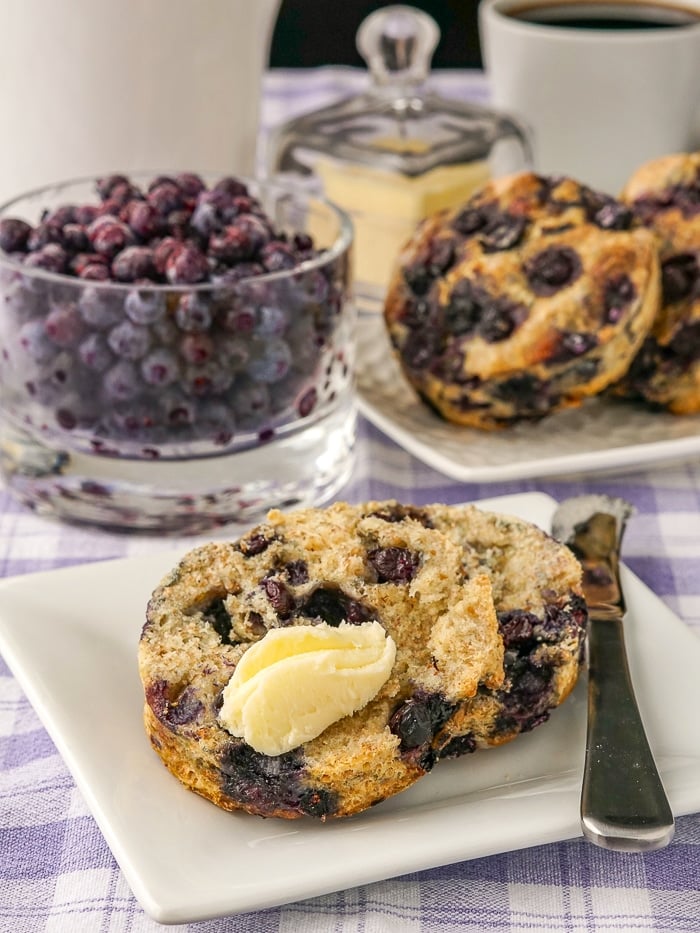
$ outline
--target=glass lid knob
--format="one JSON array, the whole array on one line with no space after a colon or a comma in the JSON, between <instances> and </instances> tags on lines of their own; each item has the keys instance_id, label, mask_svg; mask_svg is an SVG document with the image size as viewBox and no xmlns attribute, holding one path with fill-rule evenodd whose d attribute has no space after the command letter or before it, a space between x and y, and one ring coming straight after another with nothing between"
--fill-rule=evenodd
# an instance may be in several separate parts
<instances>
[{"instance_id":1,"label":"glass lid knob","mask_svg":"<svg viewBox=\"0 0 700 933\"><path fill-rule=\"evenodd\" d=\"M424 12L407 5L392 5L378 9L363 21L357 33L356 40L357 49L363 57L376 84L401 83L419 84L429 75L432 56L440 38L440 30L434 19Z\"/></svg>"}]
</instances>

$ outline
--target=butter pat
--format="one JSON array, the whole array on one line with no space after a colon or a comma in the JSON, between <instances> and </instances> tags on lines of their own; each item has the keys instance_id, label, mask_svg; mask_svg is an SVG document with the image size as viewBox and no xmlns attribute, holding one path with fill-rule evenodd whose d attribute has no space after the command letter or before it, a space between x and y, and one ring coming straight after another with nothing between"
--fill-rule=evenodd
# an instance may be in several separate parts
<instances>
[{"instance_id":1,"label":"butter pat","mask_svg":"<svg viewBox=\"0 0 700 933\"><path fill-rule=\"evenodd\" d=\"M395 643L378 621L355 625L343 622L337 628L325 624L273 629L243 654L223 694L223 702L219 715L219 723L234 736L242 738L258 752L271 756L280 755L318 736L331 724L363 708L377 693L390 676L396 653Z\"/></svg>"}]
</instances>

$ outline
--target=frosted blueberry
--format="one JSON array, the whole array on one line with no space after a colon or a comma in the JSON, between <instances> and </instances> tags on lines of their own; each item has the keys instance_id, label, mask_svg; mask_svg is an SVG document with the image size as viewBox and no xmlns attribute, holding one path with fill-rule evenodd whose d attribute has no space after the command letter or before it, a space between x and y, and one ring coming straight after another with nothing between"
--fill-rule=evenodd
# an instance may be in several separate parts
<instances>
[{"instance_id":1,"label":"frosted blueberry","mask_svg":"<svg viewBox=\"0 0 700 933\"><path fill-rule=\"evenodd\" d=\"M278 382L286 376L290 368L292 360L292 354L289 346L285 341L278 339L271 339L264 346L262 354L248 364L247 370L249 375L258 382L271 383Z\"/></svg>"},{"instance_id":2,"label":"frosted blueberry","mask_svg":"<svg viewBox=\"0 0 700 933\"><path fill-rule=\"evenodd\" d=\"M124 310L128 318L135 324L146 325L154 324L164 316L166 311L166 301L165 294L161 291L153 289L133 289L127 296L124 303Z\"/></svg>"},{"instance_id":3,"label":"frosted blueberry","mask_svg":"<svg viewBox=\"0 0 700 933\"><path fill-rule=\"evenodd\" d=\"M138 396L142 389L142 384L135 366L131 361L122 359L109 369L104 378L103 384L106 397L111 400L118 401L125 401L130 400Z\"/></svg>"},{"instance_id":4,"label":"frosted blueberry","mask_svg":"<svg viewBox=\"0 0 700 933\"><path fill-rule=\"evenodd\" d=\"M50 359L55 352L55 346L47 335L42 320L28 320L18 330L18 342L23 351L32 359L38 362L44 362Z\"/></svg>"},{"instance_id":5,"label":"frosted blueberry","mask_svg":"<svg viewBox=\"0 0 700 933\"><path fill-rule=\"evenodd\" d=\"M51 309L44 322L44 328L47 335L52 342L58 347L71 347L79 341L84 331L84 322L76 304L58 304Z\"/></svg>"},{"instance_id":6,"label":"frosted blueberry","mask_svg":"<svg viewBox=\"0 0 700 933\"><path fill-rule=\"evenodd\" d=\"M122 318L121 301L107 289L98 287L86 287L79 300L79 310L84 320L93 328L103 330L110 328L119 322Z\"/></svg>"},{"instance_id":7,"label":"frosted blueberry","mask_svg":"<svg viewBox=\"0 0 700 933\"><path fill-rule=\"evenodd\" d=\"M139 360L147 353L151 343L149 330L128 320L125 320L109 331L107 339L110 347L117 356L130 360Z\"/></svg>"},{"instance_id":8,"label":"frosted blueberry","mask_svg":"<svg viewBox=\"0 0 700 933\"><path fill-rule=\"evenodd\" d=\"M81 343L78 348L78 355L82 363L88 368L97 372L101 372L107 369L113 361L113 355L109 348L103 335L99 333L93 332L86 337Z\"/></svg>"},{"instance_id":9,"label":"frosted blueberry","mask_svg":"<svg viewBox=\"0 0 700 933\"><path fill-rule=\"evenodd\" d=\"M169 350L163 347L154 350L144 357L140 365L142 378L147 384L162 387L172 384L179 377L179 366L176 356Z\"/></svg>"},{"instance_id":10,"label":"frosted blueberry","mask_svg":"<svg viewBox=\"0 0 700 933\"><path fill-rule=\"evenodd\" d=\"M213 317L210 304L206 297L190 292L181 297L175 312L175 322L180 329L189 333L200 333L208 330L211 326Z\"/></svg>"}]
</instances>

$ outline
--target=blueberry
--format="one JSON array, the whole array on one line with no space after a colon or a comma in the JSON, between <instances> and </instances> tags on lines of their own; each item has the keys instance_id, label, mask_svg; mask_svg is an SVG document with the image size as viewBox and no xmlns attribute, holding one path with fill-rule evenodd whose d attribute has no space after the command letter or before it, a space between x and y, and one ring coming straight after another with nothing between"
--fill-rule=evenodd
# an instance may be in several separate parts
<instances>
[{"instance_id":1,"label":"blueberry","mask_svg":"<svg viewBox=\"0 0 700 933\"><path fill-rule=\"evenodd\" d=\"M129 320L125 320L109 331L107 339L110 347L117 356L130 360L139 360L147 353L151 343L151 337L147 328L136 324Z\"/></svg>"},{"instance_id":2,"label":"blueberry","mask_svg":"<svg viewBox=\"0 0 700 933\"><path fill-rule=\"evenodd\" d=\"M231 264L251 258L255 252L256 246L252 238L243 226L229 225L219 232L214 232L211 236L209 242L209 255L225 264Z\"/></svg>"},{"instance_id":3,"label":"blueberry","mask_svg":"<svg viewBox=\"0 0 700 933\"><path fill-rule=\"evenodd\" d=\"M400 748L403 753L415 755L419 764L428 771L434 762L434 757L430 748L434 736L454 712L455 704L451 703L442 695L420 690L398 706L390 718L389 728L400 740Z\"/></svg>"},{"instance_id":4,"label":"blueberry","mask_svg":"<svg viewBox=\"0 0 700 933\"><path fill-rule=\"evenodd\" d=\"M115 218L105 216L104 220L100 217L87 228L88 236L94 250L111 260L122 250L134 242L134 235L128 226Z\"/></svg>"},{"instance_id":5,"label":"blueberry","mask_svg":"<svg viewBox=\"0 0 700 933\"><path fill-rule=\"evenodd\" d=\"M141 325L151 325L161 320L166 312L166 298L164 292L154 289L136 289L129 291L124 303L124 310L126 315L133 323Z\"/></svg>"},{"instance_id":6,"label":"blueberry","mask_svg":"<svg viewBox=\"0 0 700 933\"><path fill-rule=\"evenodd\" d=\"M284 340L272 338L265 343L262 354L247 365L247 372L255 381L270 384L278 382L284 378L289 371L292 361L292 354L289 346Z\"/></svg>"},{"instance_id":7,"label":"blueberry","mask_svg":"<svg viewBox=\"0 0 700 933\"><path fill-rule=\"evenodd\" d=\"M259 425L268 412L270 405L270 395L266 384L255 383L246 377L237 379L231 391L231 399L237 419L244 426L253 427Z\"/></svg>"},{"instance_id":8,"label":"blueberry","mask_svg":"<svg viewBox=\"0 0 700 933\"><path fill-rule=\"evenodd\" d=\"M181 296L174 316L177 326L183 331L190 333L201 333L210 329L213 319L211 304L207 297L200 295L195 292L190 292Z\"/></svg>"},{"instance_id":9,"label":"blueberry","mask_svg":"<svg viewBox=\"0 0 700 933\"><path fill-rule=\"evenodd\" d=\"M23 264L29 268L35 268L54 273L60 274L66 271L68 256L64 248L57 243L49 243L44 246L35 252L27 254Z\"/></svg>"},{"instance_id":10,"label":"blueberry","mask_svg":"<svg viewBox=\"0 0 700 933\"><path fill-rule=\"evenodd\" d=\"M468 279L459 279L455 284L451 292L444 312L446 326L450 334L457 336L468 333L474 329L479 319L479 306L471 284Z\"/></svg>"},{"instance_id":11,"label":"blueberry","mask_svg":"<svg viewBox=\"0 0 700 933\"><path fill-rule=\"evenodd\" d=\"M465 236L469 236L484 228L487 222L489 213L480 209L472 207L467 207L456 216L452 223L454 229Z\"/></svg>"},{"instance_id":12,"label":"blueberry","mask_svg":"<svg viewBox=\"0 0 700 933\"><path fill-rule=\"evenodd\" d=\"M199 175L191 172L181 172L176 175L174 179L175 183L186 198L195 199L200 193L206 189L205 183Z\"/></svg>"},{"instance_id":13,"label":"blueberry","mask_svg":"<svg viewBox=\"0 0 700 933\"><path fill-rule=\"evenodd\" d=\"M209 276L209 266L206 255L195 246L184 244L177 248L172 250L165 264L165 274L168 281L172 284L195 284L205 281Z\"/></svg>"},{"instance_id":14,"label":"blueberry","mask_svg":"<svg viewBox=\"0 0 700 933\"><path fill-rule=\"evenodd\" d=\"M103 384L105 393L108 399L119 401L128 401L139 395L143 387L136 367L130 360L121 359L105 373Z\"/></svg>"},{"instance_id":15,"label":"blueberry","mask_svg":"<svg viewBox=\"0 0 700 933\"><path fill-rule=\"evenodd\" d=\"M231 638L232 620L222 597L217 597L208 605L202 611L202 617L204 621L211 625L219 636L223 644L232 644Z\"/></svg>"},{"instance_id":16,"label":"blueberry","mask_svg":"<svg viewBox=\"0 0 700 933\"><path fill-rule=\"evenodd\" d=\"M578 255L573 249L563 246L551 246L533 256L524 263L524 272L534 293L540 296L551 296L564 287L570 285L578 279L582 273L583 269L581 261Z\"/></svg>"},{"instance_id":17,"label":"blueberry","mask_svg":"<svg viewBox=\"0 0 700 933\"><path fill-rule=\"evenodd\" d=\"M284 619L289 617L295 608L295 598L280 579L270 577L262 581L261 585L272 607L280 618Z\"/></svg>"},{"instance_id":18,"label":"blueberry","mask_svg":"<svg viewBox=\"0 0 700 933\"><path fill-rule=\"evenodd\" d=\"M166 423L172 428L180 429L190 426L194 423L196 412L196 405L194 401L184 396L180 389L174 387L159 397L159 405Z\"/></svg>"},{"instance_id":19,"label":"blueberry","mask_svg":"<svg viewBox=\"0 0 700 933\"><path fill-rule=\"evenodd\" d=\"M41 222L35 228L31 229L28 237L26 246L30 252L34 252L51 243L60 243L62 238L60 227L51 223Z\"/></svg>"},{"instance_id":20,"label":"blueberry","mask_svg":"<svg viewBox=\"0 0 700 933\"><path fill-rule=\"evenodd\" d=\"M248 195L248 190L245 183L234 177L230 176L224 176L215 183L212 190L219 193L224 193L232 198Z\"/></svg>"},{"instance_id":21,"label":"blueberry","mask_svg":"<svg viewBox=\"0 0 700 933\"><path fill-rule=\"evenodd\" d=\"M338 626L344 621L358 625L377 617L376 611L346 594L336 585L329 584L317 588L303 600L298 609L300 615L307 618L318 619L334 627Z\"/></svg>"},{"instance_id":22,"label":"blueberry","mask_svg":"<svg viewBox=\"0 0 700 933\"><path fill-rule=\"evenodd\" d=\"M609 323L617 323L623 315L626 307L633 301L637 293L634 284L626 274L621 274L607 281L604 287L604 298L605 320Z\"/></svg>"},{"instance_id":23,"label":"blueberry","mask_svg":"<svg viewBox=\"0 0 700 933\"><path fill-rule=\"evenodd\" d=\"M135 200L127 204L122 215L124 220L137 238L144 242L150 241L156 236L163 232L163 221L153 205L144 200Z\"/></svg>"},{"instance_id":24,"label":"blueberry","mask_svg":"<svg viewBox=\"0 0 700 933\"><path fill-rule=\"evenodd\" d=\"M106 370L114 360L113 355L109 348L103 334L93 332L86 337L81 343L78 348L78 355L82 363L88 368L96 372L102 372Z\"/></svg>"},{"instance_id":25,"label":"blueberry","mask_svg":"<svg viewBox=\"0 0 700 933\"><path fill-rule=\"evenodd\" d=\"M254 530L246 536L240 539L238 543L238 548L244 556L249 557L257 555L264 552L275 539L274 535L262 530Z\"/></svg>"},{"instance_id":26,"label":"blueberry","mask_svg":"<svg viewBox=\"0 0 700 933\"><path fill-rule=\"evenodd\" d=\"M166 348L158 348L152 351L141 360L140 369L144 382L150 385L164 387L173 383L179 377L179 364L174 354Z\"/></svg>"},{"instance_id":27,"label":"blueberry","mask_svg":"<svg viewBox=\"0 0 700 933\"><path fill-rule=\"evenodd\" d=\"M44 328L48 337L57 347L71 347L79 341L84 331L84 322L77 305L70 303L55 305L49 312L44 323Z\"/></svg>"},{"instance_id":28,"label":"blueberry","mask_svg":"<svg viewBox=\"0 0 700 933\"><path fill-rule=\"evenodd\" d=\"M211 337L206 334L195 333L185 334L180 343L180 354L186 362L196 364L201 364L206 362L214 356L215 346Z\"/></svg>"},{"instance_id":29,"label":"blueberry","mask_svg":"<svg viewBox=\"0 0 700 933\"><path fill-rule=\"evenodd\" d=\"M285 573L290 584L294 586L301 586L309 581L308 567L306 562L302 559L297 559L287 563L284 568Z\"/></svg>"},{"instance_id":30,"label":"blueberry","mask_svg":"<svg viewBox=\"0 0 700 933\"><path fill-rule=\"evenodd\" d=\"M315 387L311 387L305 391L298 401L297 404L297 412L300 418L308 417L316 406L318 399L318 394Z\"/></svg>"},{"instance_id":31,"label":"blueberry","mask_svg":"<svg viewBox=\"0 0 700 933\"><path fill-rule=\"evenodd\" d=\"M481 235L480 239L483 249L488 252L507 250L517 245L522 238L526 227L526 221L523 217L512 215L507 212L494 214L488 221Z\"/></svg>"},{"instance_id":32,"label":"blueberry","mask_svg":"<svg viewBox=\"0 0 700 933\"><path fill-rule=\"evenodd\" d=\"M157 275L153 252L148 246L128 246L123 249L113 258L111 266L112 275L115 280L121 282L132 282L147 279L155 279Z\"/></svg>"},{"instance_id":33,"label":"blueberry","mask_svg":"<svg viewBox=\"0 0 700 933\"><path fill-rule=\"evenodd\" d=\"M46 332L43 321L37 320L28 320L18 330L18 342L20 346L29 357L38 362L46 362L55 354L55 345L49 338Z\"/></svg>"},{"instance_id":34,"label":"blueberry","mask_svg":"<svg viewBox=\"0 0 700 933\"><path fill-rule=\"evenodd\" d=\"M119 186L128 185L129 181L125 175L121 174L112 174L98 179L96 185L97 191L100 197L103 201L110 197L113 190Z\"/></svg>"},{"instance_id":35,"label":"blueberry","mask_svg":"<svg viewBox=\"0 0 700 933\"><path fill-rule=\"evenodd\" d=\"M161 239L151 243L155 268L159 277L164 278L167 263L171 256L182 247L182 241L172 236L165 236Z\"/></svg>"},{"instance_id":36,"label":"blueberry","mask_svg":"<svg viewBox=\"0 0 700 933\"><path fill-rule=\"evenodd\" d=\"M166 178L162 180L157 180L149 189L147 196L147 202L155 211L161 217L165 217L171 212L184 206L183 195L181 190L173 180Z\"/></svg>"},{"instance_id":37,"label":"blueberry","mask_svg":"<svg viewBox=\"0 0 700 933\"><path fill-rule=\"evenodd\" d=\"M198 198L196 205L190 219L191 227L203 237L210 237L223 228L224 224L220 209L221 199L211 192L202 192Z\"/></svg>"},{"instance_id":38,"label":"blueberry","mask_svg":"<svg viewBox=\"0 0 700 933\"><path fill-rule=\"evenodd\" d=\"M294 268L297 262L293 249L290 245L278 240L272 240L262 246L259 252L259 258L266 270L270 272L277 272Z\"/></svg>"},{"instance_id":39,"label":"blueberry","mask_svg":"<svg viewBox=\"0 0 700 933\"><path fill-rule=\"evenodd\" d=\"M550 357L550 362L556 363L567 362L575 358L583 355L598 345L598 337L594 334L582 333L566 331L562 331L559 335L557 347Z\"/></svg>"},{"instance_id":40,"label":"blueberry","mask_svg":"<svg viewBox=\"0 0 700 933\"><path fill-rule=\"evenodd\" d=\"M662 277L663 297L664 303L673 303L688 298L700 276L700 269L697 256L692 253L686 253L673 256L665 260L662 264Z\"/></svg>"},{"instance_id":41,"label":"blueberry","mask_svg":"<svg viewBox=\"0 0 700 933\"><path fill-rule=\"evenodd\" d=\"M234 435L235 429L235 423L232 410L225 402L215 399L208 399L198 403L196 411L195 422L198 436L220 446L230 443Z\"/></svg>"},{"instance_id":42,"label":"blueberry","mask_svg":"<svg viewBox=\"0 0 700 933\"><path fill-rule=\"evenodd\" d=\"M370 563L377 573L377 583L406 583L412 580L420 567L421 561L420 554L407 548L399 547L381 547L370 550L367 555Z\"/></svg>"},{"instance_id":43,"label":"blueberry","mask_svg":"<svg viewBox=\"0 0 700 933\"><path fill-rule=\"evenodd\" d=\"M185 368L182 378L182 383L184 391L194 396L201 397L220 394L226 391L232 384L235 375L225 366L215 360L210 360L205 363L197 365L191 364Z\"/></svg>"},{"instance_id":44,"label":"blueberry","mask_svg":"<svg viewBox=\"0 0 700 933\"><path fill-rule=\"evenodd\" d=\"M87 281L106 281L110 280L110 272L109 267L105 262L95 261L88 261L90 262L81 263L77 272L78 277Z\"/></svg>"},{"instance_id":45,"label":"blueberry","mask_svg":"<svg viewBox=\"0 0 700 933\"><path fill-rule=\"evenodd\" d=\"M105 330L117 324L122 318L121 305L117 296L107 288L93 287L86 287L81 295L78 304L81 315L90 326L96 329Z\"/></svg>"},{"instance_id":46,"label":"blueberry","mask_svg":"<svg viewBox=\"0 0 700 933\"><path fill-rule=\"evenodd\" d=\"M20 219L14 218L3 218L0 222L0 249L7 254L26 251L28 238L32 228L29 224Z\"/></svg>"}]
</instances>

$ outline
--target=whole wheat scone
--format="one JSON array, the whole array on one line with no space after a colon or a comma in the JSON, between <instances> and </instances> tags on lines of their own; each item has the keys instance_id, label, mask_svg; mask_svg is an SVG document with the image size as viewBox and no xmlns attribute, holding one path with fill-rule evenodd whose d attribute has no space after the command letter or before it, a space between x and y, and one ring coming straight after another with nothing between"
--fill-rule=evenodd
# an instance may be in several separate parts
<instances>
[{"instance_id":1,"label":"whole wheat scone","mask_svg":"<svg viewBox=\"0 0 700 933\"><path fill-rule=\"evenodd\" d=\"M669 155L646 163L634 173L620 196L633 210L638 221L654 232L657 237L661 261L662 300L651 331L617 390L618 394L641 399L679 415L700 412L700 152Z\"/></svg>"},{"instance_id":2,"label":"whole wheat scone","mask_svg":"<svg viewBox=\"0 0 700 933\"><path fill-rule=\"evenodd\" d=\"M488 574L504 647L505 680L499 688L482 688L475 697L464 700L435 737L434 748L440 758L454 757L483 747L500 745L548 720L551 711L562 703L577 683L584 652L587 612L581 586L581 566L570 550L534 525L514 517L482 510L478 506L433 504L413 511L424 523L448 536L461 549L463 570L469 578ZM390 509L389 503L374 508Z\"/></svg>"},{"instance_id":3,"label":"whole wheat scone","mask_svg":"<svg viewBox=\"0 0 700 933\"><path fill-rule=\"evenodd\" d=\"M269 513L268 520L234 543L213 543L194 549L161 583L150 600L139 647L139 669L145 692L145 726L153 746L171 772L190 788L223 808L288 818L310 815L323 819L354 814L406 788L431 769L436 757L431 743L462 702L482 689L495 689L503 681L503 650L488 579L484 574L465 580L461 548L446 536L411 517L396 522L395 514L338 504L328 508ZM377 619L396 644L396 658L388 680L365 708L330 725L318 737L278 756L263 755L225 730L217 719L223 691L243 653L272 629L294 625L356 623Z\"/></svg>"},{"instance_id":4,"label":"whole wheat scone","mask_svg":"<svg viewBox=\"0 0 700 933\"><path fill-rule=\"evenodd\" d=\"M595 395L622 377L651 327L659 299L659 263L653 235L645 229L632 229L632 210L610 196L600 194L571 179L524 172L490 182L466 203L424 220L399 255L386 298L384 316L391 342L406 378L423 401L448 421L491 430L525 420L538 420L549 413L578 404L588 396Z\"/></svg>"}]
</instances>

